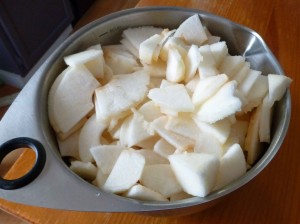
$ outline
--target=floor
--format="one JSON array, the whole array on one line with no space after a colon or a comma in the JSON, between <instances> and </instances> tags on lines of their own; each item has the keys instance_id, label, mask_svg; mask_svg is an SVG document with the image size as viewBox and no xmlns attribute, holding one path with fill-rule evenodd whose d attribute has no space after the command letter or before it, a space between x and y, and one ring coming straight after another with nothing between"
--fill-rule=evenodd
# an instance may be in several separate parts
<instances>
[{"instance_id":1,"label":"floor","mask_svg":"<svg viewBox=\"0 0 300 224\"><path fill-rule=\"evenodd\" d=\"M100 0L96 0L92 6L86 13L78 23L74 27L74 31L86 24L92 21L96 18L98 18L105 15L122 9L133 8L140 1L138 0L116 1L115 0L113 6L111 1ZM14 87L5 85L0 81L0 121L10 105L2 106L1 99L5 98L5 103L15 96L16 93L20 91L20 90ZM19 218L5 212L0 209L0 224L25 224L28 222L19 219ZM3 161L0 166L0 176L3 177L4 175L11 166L21 152L19 151L11 155L8 155Z\"/></svg>"}]
</instances>

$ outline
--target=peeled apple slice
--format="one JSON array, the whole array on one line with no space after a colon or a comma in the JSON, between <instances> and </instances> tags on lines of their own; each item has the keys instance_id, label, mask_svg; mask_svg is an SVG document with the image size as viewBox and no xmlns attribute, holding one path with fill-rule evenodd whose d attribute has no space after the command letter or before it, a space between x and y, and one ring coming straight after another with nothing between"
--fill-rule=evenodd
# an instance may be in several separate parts
<instances>
[{"instance_id":1,"label":"peeled apple slice","mask_svg":"<svg viewBox=\"0 0 300 224\"><path fill-rule=\"evenodd\" d=\"M182 37L186 42L190 44L194 44L199 46L207 40L207 36L205 32L201 22L198 14L195 15L190 17L183 22L177 29L174 35L176 37Z\"/></svg>"},{"instance_id":2,"label":"peeled apple slice","mask_svg":"<svg viewBox=\"0 0 300 224\"><path fill-rule=\"evenodd\" d=\"M96 89L95 92L96 100L95 105L100 109L96 110L97 119L102 120L106 120L110 118L115 117L134 106L138 103L142 101L146 95L148 90L148 86L150 79L148 73L142 70L130 74L122 75L115 75L113 79L108 83L106 85Z\"/></svg>"},{"instance_id":3,"label":"peeled apple slice","mask_svg":"<svg viewBox=\"0 0 300 224\"><path fill-rule=\"evenodd\" d=\"M185 86L190 96L192 96L200 79L200 77L198 76L194 76L193 80L192 78L188 83L187 82Z\"/></svg>"},{"instance_id":4,"label":"peeled apple slice","mask_svg":"<svg viewBox=\"0 0 300 224\"><path fill-rule=\"evenodd\" d=\"M90 148L90 150L91 154L96 163L98 168L102 171L103 174L109 174L122 151L128 149L127 147L115 145L100 145Z\"/></svg>"},{"instance_id":5,"label":"peeled apple slice","mask_svg":"<svg viewBox=\"0 0 300 224\"><path fill-rule=\"evenodd\" d=\"M249 62L245 62L241 69L232 77L230 78L232 79L236 81L237 81L238 84L241 84L245 78L246 78L250 71L250 64Z\"/></svg>"},{"instance_id":6,"label":"peeled apple slice","mask_svg":"<svg viewBox=\"0 0 300 224\"><path fill-rule=\"evenodd\" d=\"M90 162L85 162L79 161L75 160L77 161L71 161L71 164L70 169L78 175L83 178L89 181L91 181L95 179L97 174L97 168Z\"/></svg>"},{"instance_id":7,"label":"peeled apple slice","mask_svg":"<svg viewBox=\"0 0 300 224\"><path fill-rule=\"evenodd\" d=\"M142 68L148 72L149 72L150 76L154 78L154 77L161 78L165 78L166 70L166 63L160 60L157 61L155 61L150 64L144 64L144 68Z\"/></svg>"},{"instance_id":8,"label":"peeled apple slice","mask_svg":"<svg viewBox=\"0 0 300 224\"><path fill-rule=\"evenodd\" d=\"M259 127L260 119L262 111L262 106L260 105L252 113L248 128L247 133L245 140L245 149L247 152L247 162L249 165L253 165L257 160L259 158L263 151L262 145L259 140Z\"/></svg>"},{"instance_id":9,"label":"peeled apple slice","mask_svg":"<svg viewBox=\"0 0 300 224\"><path fill-rule=\"evenodd\" d=\"M56 124L55 113L55 109L54 104L55 96L57 89L62 81L65 74L66 73L72 68L68 67L58 75L51 87L49 91L48 100L48 115L50 123L52 127L57 133L60 132L58 125Z\"/></svg>"},{"instance_id":10,"label":"peeled apple slice","mask_svg":"<svg viewBox=\"0 0 300 224\"><path fill-rule=\"evenodd\" d=\"M199 52L202 57L202 61L201 59L200 64L199 66L208 67L215 67L216 65L216 60L212 53L211 49L209 45L204 45L199 47Z\"/></svg>"},{"instance_id":11,"label":"peeled apple slice","mask_svg":"<svg viewBox=\"0 0 300 224\"><path fill-rule=\"evenodd\" d=\"M137 183L137 181L141 178L145 163L145 158L141 155L133 150L124 150L120 155L117 160L112 170L102 188L104 190L107 192L116 193L120 193L124 192L128 190Z\"/></svg>"},{"instance_id":12,"label":"peeled apple slice","mask_svg":"<svg viewBox=\"0 0 300 224\"><path fill-rule=\"evenodd\" d=\"M221 73L218 70L215 66L211 66L203 65L200 64L198 68L199 74L200 79L204 79L212 76L216 76L217 75Z\"/></svg>"},{"instance_id":13,"label":"peeled apple slice","mask_svg":"<svg viewBox=\"0 0 300 224\"><path fill-rule=\"evenodd\" d=\"M190 138L185 137L175 133L171 131L166 130L165 127L166 124L168 119L165 115L154 120L151 124L152 127L158 134L160 136L164 139L170 144L174 146L175 148L179 150L184 151L191 148L194 144L194 140L193 140Z\"/></svg>"},{"instance_id":14,"label":"peeled apple slice","mask_svg":"<svg viewBox=\"0 0 300 224\"><path fill-rule=\"evenodd\" d=\"M105 61L106 63L112 71L114 75L122 74L126 74L134 72L136 67L140 67L136 59L130 52L125 49L123 45L109 45L103 47Z\"/></svg>"},{"instance_id":15,"label":"peeled apple slice","mask_svg":"<svg viewBox=\"0 0 300 224\"><path fill-rule=\"evenodd\" d=\"M100 44L93 48L74 54L64 57L64 60L66 64L72 66L83 65L97 78L103 78L104 74L104 61L103 52L101 47Z\"/></svg>"},{"instance_id":16,"label":"peeled apple slice","mask_svg":"<svg viewBox=\"0 0 300 224\"><path fill-rule=\"evenodd\" d=\"M150 122L161 116L162 116L162 112L161 114L159 107L155 105L156 104L152 101L148 101L140 107L138 111L143 115L146 121Z\"/></svg>"},{"instance_id":17,"label":"peeled apple slice","mask_svg":"<svg viewBox=\"0 0 300 224\"><path fill-rule=\"evenodd\" d=\"M221 120L241 110L242 103L240 99L239 98L235 96L235 92L237 84L235 81L230 81L225 84L220 88L216 94L206 101L204 102L200 108L197 113L197 118L201 121L209 123L214 123L219 120Z\"/></svg>"},{"instance_id":18,"label":"peeled apple slice","mask_svg":"<svg viewBox=\"0 0 300 224\"><path fill-rule=\"evenodd\" d=\"M173 85L162 88L154 88L149 91L148 96L152 100L159 105L176 112L191 112L194 110L194 106L190 98L184 85L180 84L175 84L177 85Z\"/></svg>"},{"instance_id":19,"label":"peeled apple slice","mask_svg":"<svg viewBox=\"0 0 300 224\"><path fill-rule=\"evenodd\" d=\"M166 76L167 80L171 82L175 82L179 83L179 82L184 80L185 70L185 64L183 59L177 49L171 47L169 50L168 55L167 65L166 72Z\"/></svg>"},{"instance_id":20,"label":"peeled apple slice","mask_svg":"<svg viewBox=\"0 0 300 224\"><path fill-rule=\"evenodd\" d=\"M221 64L225 57L226 56L228 55L228 49L225 41L221 41L210 45L210 49L213 56L214 56L215 61L215 65L217 68Z\"/></svg>"},{"instance_id":21,"label":"peeled apple slice","mask_svg":"<svg viewBox=\"0 0 300 224\"><path fill-rule=\"evenodd\" d=\"M172 48L177 50L182 57L185 57L187 54L190 47L185 42L182 38L172 36L168 38L166 42L161 49L160 54L159 56L162 61L166 62L168 59L168 54L170 49Z\"/></svg>"},{"instance_id":22,"label":"peeled apple slice","mask_svg":"<svg viewBox=\"0 0 300 224\"><path fill-rule=\"evenodd\" d=\"M156 50L159 46L160 41L162 40L163 36L158 34L155 34L144 41L140 44L139 49L139 57L142 64L151 64L153 60L156 61L157 61L159 53L157 56L154 56Z\"/></svg>"},{"instance_id":23,"label":"peeled apple slice","mask_svg":"<svg viewBox=\"0 0 300 224\"><path fill-rule=\"evenodd\" d=\"M263 98L265 97L268 92L268 80L267 76L261 75L257 78L257 79L255 83L251 89L247 96L247 104L243 107L242 111L244 112L248 112L262 103Z\"/></svg>"},{"instance_id":24,"label":"peeled apple slice","mask_svg":"<svg viewBox=\"0 0 300 224\"><path fill-rule=\"evenodd\" d=\"M197 106L202 104L206 100L212 96L228 81L228 77L224 74L220 74L220 75L213 76L205 78L206 79L201 79L196 86L193 94L192 99L193 103Z\"/></svg>"},{"instance_id":25,"label":"peeled apple slice","mask_svg":"<svg viewBox=\"0 0 300 224\"><path fill-rule=\"evenodd\" d=\"M123 145L130 147L137 145L142 142L152 137L153 137L154 134L150 133L148 130L149 123L147 122L142 114L135 110L133 110L133 116L127 117L128 121L124 121L126 122L126 126L122 126L121 129L120 135L120 139Z\"/></svg>"},{"instance_id":26,"label":"peeled apple slice","mask_svg":"<svg viewBox=\"0 0 300 224\"><path fill-rule=\"evenodd\" d=\"M94 106L92 99L93 94L96 88L100 86L100 84L88 70L82 66L77 66L75 67L70 67L70 69L65 70L63 77L56 89L55 93L53 93L53 100L49 100L49 110L53 116L51 120L52 120L57 128L60 132L65 133L69 132L72 128L84 118L93 110Z\"/></svg>"},{"instance_id":27,"label":"peeled apple slice","mask_svg":"<svg viewBox=\"0 0 300 224\"><path fill-rule=\"evenodd\" d=\"M144 156L145 160L145 165L162 164L167 164L169 163L168 160L157 153L154 150L150 149L139 149L141 150L137 150L136 152Z\"/></svg>"},{"instance_id":28,"label":"peeled apple slice","mask_svg":"<svg viewBox=\"0 0 300 224\"><path fill-rule=\"evenodd\" d=\"M136 49L133 45L127 38L123 38L120 42L127 50L137 58L139 58L139 53L138 49Z\"/></svg>"},{"instance_id":29,"label":"peeled apple slice","mask_svg":"<svg viewBox=\"0 0 300 224\"><path fill-rule=\"evenodd\" d=\"M201 55L197 45L192 45L189 50L187 54L187 56L184 61L185 63L185 82L187 82L191 80L195 75L201 60L203 60L203 59L202 55Z\"/></svg>"},{"instance_id":30,"label":"peeled apple slice","mask_svg":"<svg viewBox=\"0 0 300 224\"><path fill-rule=\"evenodd\" d=\"M197 140L194 148L194 152L201 153L206 153L214 155L218 158L221 158L223 154L223 151L222 144L211 134L203 132L204 133L200 133Z\"/></svg>"},{"instance_id":31,"label":"peeled apple slice","mask_svg":"<svg viewBox=\"0 0 300 224\"><path fill-rule=\"evenodd\" d=\"M231 145L235 144L235 143L240 145L242 149L243 147L244 149L245 139L249 123L248 121L238 120L231 126L230 136L229 134L229 136L225 144L224 143L224 148L230 147Z\"/></svg>"},{"instance_id":32,"label":"peeled apple slice","mask_svg":"<svg viewBox=\"0 0 300 224\"><path fill-rule=\"evenodd\" d=\"M233 56L229 55L225 57L221 64L219 68L220 73L224 73L225 74L230 78L235 76L238 71L242 68L245 63L245 58L241 56Z\"/></svg>"},{"instance_id":33,"label":"peeled apple slice","mask_svg":"<svg viewBox=\"0 0 300 224\"><path fill-rule=\"evenodd\" d=\"M160 138L158 135L153 135L152 137L145 140L137 144L136 147L148 150L149 149L153 149L153 148L155 144ZM151 134L155 134L153 130L151 129L149 130Z\"/></svg>"},{"instance_id":34,"label":"peeled apple slice","mask_svg":"<svg viewBox=\"0 0 300 224\"><path fill-rule=\"evenodd\" d=\"M261 105L261 114L259 120L259 138L260 142L265 142L270 143L271 137L271 121L273 109L272 105L270 104L269 95L268 93L263 100L262 104Z\"/></svg>"},{"instance_id":35,"label":"peeled apple slice","mask_svg":"<svg viewBox=\"0 0 300 224\"><path fill-rule=\"evenodd\" d=\"M136 185L135 185L126 192L125 192L123 196L140 200L149 201L168 201L163 195L144 186L139 184L138 184Z\"/></svg>"},{"instance_id":36,"label":"peeled apple slice","mask_svg":"<svg viewBox=\"0 0 300 224\"><path fill-rule=\"evenodd\" d=\"M202 153L188 153L184 154L176 154L169 156L169 161L177 179L185 192L191 195L200 197L204 197L210 193L214 186L216 182L216 178L219 168L219 159L215 156L210 154Z\"/></svg>"},{"instance_id":37,"label":"peeled apple slice","mask_svg":"<svg viewBox=\"0 0 300 224\"><path fill-rule=\"evenodd\" d=\"M155 152L165 158L167 158L167 157L175 152L176 148L170 144L164 139L160 139L160 140L155 143L157 144L155 144L153 149L154 151Z\"/></svg>"},{"instance_id":38,"label":"peeled apple slice","mask_svg":"<svg viewBox=\"0 0 300 224\"><path fill-rule=\"evenodd\" d=\"M78 142L79 154L81 161L88 162L94 161L90 152L90 148L101 144L101 138L102 134L107 127L108 126L106 123L97 121L96 116L95 114L89 118L82 128L80 132Z\"/></svg>"},{"instance_id":39,"label":"peeled apple slice","mask_svg":"<svg viewBox=\"0 0 300 224\"><path fill-rule=\"evenodd\" d=\"M101 169L98 168L97 171L96 178L93 180L93 184L99 187L100 188L102 187L106 180L108 176L108 175L103 173Z\"/></svg>"},{"instance_id":40,"label":"peeled apple slice","mask_svg":"<svg viewBox=\"0 0 300 224\"><path fill-rule=\"evenodd\" d=\"M169 197L171 195L178 193L182 191L182 189L176 178L170 165L171 164L160 164L156 165L146 165L144 168L142 176L140 180L141 184L161 194L165 197Z\"/></svg>"},{"instance_id":41,"label":"peeled apple slice","mask_svg":"<svg viewBox=\"0 0 300 224\"><path fill-rule=\"evenodd\" d=\"M78 140L79 138L80 130L78 130L75 132L67 138L63 140L62 140L59 138L57 138L59 149L61 156L69 156L79 160Z\"/></svg>"},{"instance_id":42,"label":"peeled apple slice","mask_svg":"<svg viewBox=\"0 0 300 224\"><path fill-rule=\"evenodd\" d=\"M259 71L253 70L251 68L248 74L245 78L240 84L238 88L239 88L239 90L244 96L248 96L250 91L255 84L259 77L260 75L261 77L261 72Z\"/></svg>"},{"instance_id":43,"label":"peeled apple slice","mask_svg":"<svg viewBox=\"0 0 300 224\"><path fill-rule=\"evenodd\" d=\"M292 80L288 77L286 76L273 74L269 74L268 76L269 92L269 100L271 105L273 105L274 102L280 100L283 96L290 84Z\"/></svg>"},{"instance_id":44,"label":"peeled apple slice","mask_svg":"<svg viewBox=\"0 0 300 224\"><path fill-rule=\"evenodd\" d=\"M198 139L199 132L200 130L199 129L190 115L181 115L179 116L174 117L170 117L169 116L168 121L165 126L166 130L167 130L171 131L175 133L191 139L196 140Z\"/></svg>"},{"instance_id":45,"label":"peeled apple slice","mask_svg":"<svg viewBox=\"0 0 300 224\"><path fill-rule=\"evenodd\" d=\"M211 124L204 122L198 120L197 117L194 117L194 121L201 131L202 132L210 133L211 134L222 144L224 144L227 140L230 134L231 129L231 125L232 125L229 119L227 118Z\"/></svg>"},{"instance_id":46,"label":"peeled apple slice","mask_svg":"<svg viewBox=\"0 0 300 224\"><path fill-rule=\"evenodd\" d=\"M163 30L162 28L159 28L151 26L142 26L144 27L129 28L123 31L123 37L125 37L138 52L139 50L140 44L147 39L152 36L156 34L160 34Z\"/></svg>"},{"instance_id":47,"label":"peeled apple slice","mask_svg":"<svg viewBox=\"0 0 300 224\"><path fill-rule=\"evenodd\" d=\"M219 172L216 185L215 190L227 185L228 184L242 176L242 175L246 173L247 167L245 157L243 151L240 146L241 145L235 144L229 148L223 156L220 161L220 165Z\"/></svg>"}]
</instances>

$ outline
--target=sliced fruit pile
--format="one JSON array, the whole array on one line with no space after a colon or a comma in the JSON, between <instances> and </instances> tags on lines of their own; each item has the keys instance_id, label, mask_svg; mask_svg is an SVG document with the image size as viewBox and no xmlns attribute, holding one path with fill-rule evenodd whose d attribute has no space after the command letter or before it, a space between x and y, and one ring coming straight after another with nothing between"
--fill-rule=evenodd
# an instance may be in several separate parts
<instances>
[{"instance_id":1,"label":"sliced fruit pile","mask_svg":"<svg viewBox=\"0 0 300 224\"><path fill-rule=\"evenodd\" d=\"M175 31L149 26L125 29L120 44L107 46L95 45L84 51L65 57L65 62L68 66L56 79L49 93L49 117L51 125L56 132L60 151L63 157L70 157L71 169L79 175L105 191L136 199L162 201L175 200L195 196L204 197L214 190L220 189L243 175L259 158L263 152L262 142L270 143L271 138L270 133L273 103L282 97L292 81L287 76L274 74L262 75L260 71L254 70L244 57L229 55L226 43L210 33L202 24L197 14L185 20Z\"/></svg>"}]
</instances>

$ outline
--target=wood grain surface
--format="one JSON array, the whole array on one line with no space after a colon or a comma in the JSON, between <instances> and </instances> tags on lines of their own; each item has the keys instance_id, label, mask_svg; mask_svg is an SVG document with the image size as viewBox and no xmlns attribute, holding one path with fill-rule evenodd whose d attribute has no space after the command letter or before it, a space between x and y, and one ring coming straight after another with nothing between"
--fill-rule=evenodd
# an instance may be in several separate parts
<instances>
[{"instance_id":1,"label":"wood grain surface","mask_svg":"<svg viewBox=\"0 0 300 224\"><path fill-rule=\"evenodd\" d=\"M152 217L141 215L125 213L91 213L63 211L27 206L0 200L0 207L5 210L32 223L50 224L87 223L91 224L98 223L170 223L216 223L220 224L245 223L300 223L300 168L299 164L300 154L299 146L300 140L298 134L300 122L299 109L300 96L299 92L300 84L299 76L300 68L299 58L300 46L299 42L300 32L300 2L296 0L251 0L177 0L142 0L136 5L139 7L157 5L179 6L200 9L219 15L251 28L259 33L265 40L281 64L286 74L294 80L290 88L292 99L292 115L288 134L280 150L272 162L252 181L233 194L226 200L211 208L199 213L182 217ZM104 11L95 11L91 10L88 22L103 15ZM24 164L29 163L32 158L26 150L19 159ZM21 162L17 162L7 175L12 175L22 169ZM80 23L85 24L86 20Z\"/></svg>"}]
</instances>

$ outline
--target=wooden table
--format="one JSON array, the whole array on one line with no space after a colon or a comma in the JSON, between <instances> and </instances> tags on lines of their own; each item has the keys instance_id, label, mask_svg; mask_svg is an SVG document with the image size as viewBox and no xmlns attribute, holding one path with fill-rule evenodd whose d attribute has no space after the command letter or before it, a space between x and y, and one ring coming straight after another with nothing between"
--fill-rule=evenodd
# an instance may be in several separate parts
<instances>
[{"instance_id":1,"label":"wooden table","mask_svg":"<svg viewBox=\"0 0 300 224\"><path fill-rule=\"evenodd\" d=\"M286 138L279 152L274 159L259 176L235 193L231 195L229 199L201 213L177 218L151 217L125 213L88 213L63 211L26 206L0 200L0 207L5 210L33 223L65 223L146 223L240 223L300 223L300 168L299 164L300 156L298 130L300 123L299 93L300 83L298 72L300 72L299 54L300 50L299 38L300 34L300 4L298 0L251 0L198 0L142 0L138 2L137 7L155 5L161 5L180 6L204 10L222 16L251 28L258 32L265 40L283 67L287 75L294 80L291 86L292 106L292 113L290 127ZM16 162L7 176L18 174L21 165L27 164L33 157L26 150L19 160L23 158L24 162ZM104 13L100 9L99 14L95 10L88 19L89 21ZM80 22L85 25L85 20Z\"/></svg>"}]
</instances>

